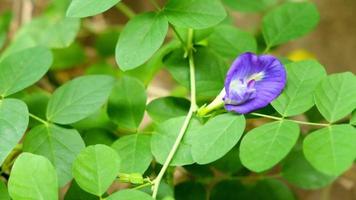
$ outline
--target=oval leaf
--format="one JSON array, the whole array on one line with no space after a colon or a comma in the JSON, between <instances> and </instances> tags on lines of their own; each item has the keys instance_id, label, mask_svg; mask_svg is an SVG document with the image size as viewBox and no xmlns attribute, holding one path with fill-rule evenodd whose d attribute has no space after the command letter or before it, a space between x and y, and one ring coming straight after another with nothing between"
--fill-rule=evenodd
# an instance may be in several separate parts
<instances>
[{"instance_id":1,"label":"oval leaf","mask_svg":"<svg viewBox=\"0 0 356 200\"><path fill-rule=\"evenodd\" d=\"M0 181L0 199L3 200L10 200L10 196L9 196L7 188L4 182L2 181Z\"/></svg>"},{"instance_id":2,"label":"oval leaf","mask_svg":"<svg viewBox=\"0 0 356 200\"><path fill-rule=\"evenodd\" d=\"M28 109L25 103L19 100L15 99L4 99L0 101L0 159L0 166L6 158L10 153L14 147L18 144L26 130L29 122L29 116Z\"/></svg>"},{"instance_id":3,"label":"oval leaf","mask_svg":"<svg viewBox=\"0 0 356 200\"><path fill-rule=\"evenodd\" d=\"M15 93L24 89L38 81L48 70L52 62L52 56L51 52L47 49L43 47L33 47L35 48L30 48L14 53L3 59L0 63L0 69L1 73L0 78L0 96L5 97Z\"/></svg>"},{"instance_id":4,"label":"oval leaf","mask_svg":"<svg viewBox=\"0 0 356 200\"><path fill-rule=\"evenodd\" d=\"M70 17L86 17L95 15L103 12L109 9L119 2L121 1L119 0L72 0L68 8L67 13L66 15Z\"/></svg>"},{"instance_id":5,"label":"oval leaf","mask_svg":"<svg viewBox=\"0 0 356 200\"><path fill-rule=\"evenodd\" d=\"M87 76L83 76L75 79L63 85L54 92L53 95L49 101L47 109L47 120L60 124L68 124L76 122L88 116L98 110L106 101L112 89L114 81L113 77L102 75L91 75Z\"/></svg>"},{"instance_id":6,"label":"oval leaf","mask_svg":"<svg viewBox=\"0 0 356 200\"><path fill-rule=\"evenodd\" d=\"M117 82L109 99L108 107L107 111L110 118L112 120L119 125L119 128L123 129L136 130L140 124L142 120L145 110L147 97L144 85L141 82L134 78L124 76L122 79Z\"/></svg>"},{"instance_id":7,"label":"oval leaf","mask_svg":"<svg viewBox=\"0 0 356 200\"><path fill-rule=\"evenodd\" d=\"M72 178L71 168L74 160L81 150L85 148L85 144L79 134L75 129L67 129L54 125L42 125L35 127L28 133L26 135L23 145L23 149L24 151L44 156L49 159L56 169L58 176L59 186L63 186L69 182Z\"/></svg>"},{"instance_id":8,"label":"oval leaf","mask_svg":"<svg viewBox=\"0 0 356 200\"><path fill-rule=\"evenodd\" d=\"M216 117L208 121L205 125L198 129L193 133L192 140L192 150L191 150L193 158L198 164L205 164L210 163L220 158L226 154L237 144L240 139L245 128L245 120L243 115L224 114Z\"/></svg>"},{"instance_id":9,"label":"oval leaf","mask_svg":"<svg viewBox=\"0 0 356 200\"><path fill-rule=\"evenodd\" d=\"M261 172L271 168L284 158L290 151L296 143L299 136L299 129L298 125L292 122L286 121L279 121L277 122L269 123L258 127L250 131L246 135L242 140L240 147L240 158L243 165L249 169L256 172Z\"/></svg>"},{"instance_id":10,"label":"oval leaf","mask_svg":"<svg viewBox=\"0 0 356 200\"><path fill-rule=\"evenodd\" d=\"M331 123L336 121L344 117L352 112L356 107L356 92L355 88L356 82L356 78L353 74L349 72L334 74L329 76L320 83L315 92L315 102L318 109L325 118Z\"/></svg>"},{"instance_id":11,"label":"oval leaf","mask_svg":"<svg viewBox=\"0 0 356 200\"><path fill-rule=\"evenodd\" d=\"M268 47L271 47L280 44L284 43L290 40L295 39L309 32L315 28L319 20L319 15L318 11L316 7L313 3L309 2L303 2L295 3L289 2L280 6L273 10L269 13L263 18L263 25L262 30L264 38Z\"/></svg>"},{"instance_id":12,"label":"oval leaf","mask_svg":"<svg viewBox=\"0 0 356 200\"><path fill-rule=\"evenodd\" d=\"M119 66L124 71L136 68L147 61L159 48L163 43L168 30L168 22L163 15L151 12L149 13L145 13L137 16L128 22L121 34L118 42L116 48L116 59Z\"/></svg>"},{"instance_id":13,"label":"oval leaf","mask_svg":"<svg viewBox=\"0 0 356 200\"><path fill-rule=\"evenodd\" d=\"M306 158L310 163L314 167L321 172L330 175L334 176L338 176L349 168L353 163L356 157L356 129L350 125L335 125L321 129L311 133L304 139L303 148L304 153Z\"/></svg>"},{"instance_id":14,"label":"oval leaf","mask_svg":"<svg viewBox=\"0 0 356 200\"><path fill-rule=\"evenodd\" d=\"M314 104L314 100L313 96L315 88L326 75L325 69L317 61L311 60L306 61L302 61L293 63L286 64L287 74L287 84L282 93L276 100L272 102L273 107L283 116L286 117L300 114L310 109Z\"/></svg>"},{"instance_id":15,"label":"oval leaf","mask_svg":"<svg viewBox=\"0 0 356 200\"><path fill-rule=\"evenodd\" d=\"M207 28L216 25L224 19L227 15L225 10L223 6L219 0L169 0L164 9L164 13L167 17L170 23L174 25L179 27L199 29Z\"/></svg>"},{"instance_id":16,"label":"oval leaf","mask_svg":"<svg viewBox=\"0 0 356 200\"><path fill-rule=\"evenodd\" d=\"M100 145L90 146L81 151L74 162L72 171L75 179L79 186L84 190L90 193L95 195L100 196L106 191L116 178L119 172L120 164L120 159L117 153L111 148L107 146L99 144Z\"/></svg>"},{"instance_id":17,"label":"oval leaf","mask_svg":"<svg viewBox=\"0 0 356 200\"><path fill-rule=\"evenodd\" d=\"M150 144L151 136L143 134L134 134L132 135L124 136L122 137L114 143L113 142L112 148L116 150L121 157L122 161L120 169L120 173L139 173L143 174L149 166L152 160L151 149Z\"/></svg>"},{"instance_id":18,"label":"oval leaf","mask_svg":"<svg viewBox=\"0 0 356 200\"><path fill-rule=\"evenodd\" d=\"M16 160L12 169L8 185L9 189L9 193L12 199L17 200L43 199L50 200L58 200L58 184L56 172L54 168L51 164L49 160L44 157L36 155L29 153L22 153Z\"/></svg>"}]
</instances>

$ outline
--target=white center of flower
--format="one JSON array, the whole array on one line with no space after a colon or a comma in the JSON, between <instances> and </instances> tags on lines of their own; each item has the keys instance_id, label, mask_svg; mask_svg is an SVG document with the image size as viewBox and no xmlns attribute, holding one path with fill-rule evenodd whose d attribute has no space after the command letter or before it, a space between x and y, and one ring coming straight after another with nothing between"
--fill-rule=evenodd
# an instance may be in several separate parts
<instances>
[{"instance_id":1,"label":"white center of flower","mask_svg":"<svg viewBox=\"0 0 356 200\"><path fill-rule=\"evenodd\" d=\"M262 70L261 72L252 74L247 80L247 82L251 81L252 80L259 81L263 79L265 74L264 73Z\"/></svg>"}]
</instances>

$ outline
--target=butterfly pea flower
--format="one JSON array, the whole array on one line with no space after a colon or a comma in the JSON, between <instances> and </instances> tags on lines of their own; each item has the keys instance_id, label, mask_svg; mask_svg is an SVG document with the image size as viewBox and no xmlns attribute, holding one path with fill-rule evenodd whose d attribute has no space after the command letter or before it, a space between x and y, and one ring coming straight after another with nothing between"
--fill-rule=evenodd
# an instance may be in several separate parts
<instances>
[{"instance_id":1,"label":"butterfly pea flower","mask_svg":"<svg viewBox=\"0 0 356 200\"><path fill-rule=\"evenodd\" d=\"M261 55L259 56L252 53L243 53L232 64L226 76L224 88L213 102L207 106L204 106L198 110L198 114L202 116L215 109L223 105L227 111L235 112L242 114L246 114L266 106L281 94L286 84L286 72L282 63L276 58L270 55Z\"/></svg>"}]
</instances>

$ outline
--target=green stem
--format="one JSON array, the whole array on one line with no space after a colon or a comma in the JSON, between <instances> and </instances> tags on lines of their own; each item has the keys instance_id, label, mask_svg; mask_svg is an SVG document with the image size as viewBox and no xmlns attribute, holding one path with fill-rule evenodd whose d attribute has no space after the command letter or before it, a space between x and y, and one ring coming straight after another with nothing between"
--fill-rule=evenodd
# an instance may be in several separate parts
<instances>
[{"instance_id":1,"label":"green stem","mask_svg":"<svg viewBox=\"0 0 356 200\"><path fill-rule=\"evenodd\" d=\"M47 126L50 124L48 122L44 120L39 117L38 117L35 115L31 113L29 113L29 116L38 121L42 123Z\"/></svg>"},{"instance_id":2,"label":"green stem","mask_svg":"<svg viewBox=\"0 0 356 200\"><path fill-rule=\"evenodd\" d=\"M149 182L144 184L143 184L135 187L131 189L136 189L134 190L140 189L145 187L150 186L153 184Z\"/></svg>"},{"instance_id":3,"label":"green stem","mask_svg":"<svg viewBox=\"0 0 356 200\"><path fill-rule=\"evenodd\" d=\"M283 118L279 117L272 116L258 113L250 113L251 115L263 117L276 120L283 120L290 121L300 124L316 126L330 126L330 124L318 123L308 122L296 120L288 119Z\"/></svg>"},{"instance_id":4,"label":"green stem","mask_svg":"<svg viewBox=\"0 0 356 200\"><path fill-rule=\"evenodd\" d=\"M188 54L190 73L190 78L191 86L190 84L191 92L191 103L190 108L182 126L174 143L161 169L159 173L153 182L154 183L153 188L153 192L152 196L155 200L156 199L158 192L159 186L162 179L180 144L188 127L193 114L197 109L196 98L195 72L195 67L193 55L193 50L192 45L190 45L189 51ZM188 44L193 44L192 43L193 33L193 29L189 29L188 36Z\"/></svg>"},{"instance_id":5,"label":"green stem","mask_svg":"<svg viewBox=\"0 0 356 200\"><path fill-rule=\"evenodd\" d=\"M130 19L134 17L136 15L134 11L129 7L125 4L121 2L122 3L117 4L116 7L119 11L121 11L124 15Z\"/></svg>"}]
</instances>

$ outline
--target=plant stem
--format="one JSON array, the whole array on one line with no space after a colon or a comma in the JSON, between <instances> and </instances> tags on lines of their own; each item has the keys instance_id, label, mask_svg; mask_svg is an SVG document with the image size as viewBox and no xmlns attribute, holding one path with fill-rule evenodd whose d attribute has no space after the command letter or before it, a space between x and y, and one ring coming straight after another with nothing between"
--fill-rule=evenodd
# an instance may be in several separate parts
<instances>
[{"instance_id":1,"label":"plant stem","mask_svg":"<svg viewBox=\"0 0 356 200\"><path fill-rule=\"evenodd\" d=\"M44 120L39 117L38 117L35 115L31 113L29 113L29 116L38 121L42 123L47 126L50 124L48 122Z\"/></svg>"},{"instance_id":2,"label":"plant stem","mask_svg":"<svg viewBox=\"0 0 356 200\"><path fill-rule=\"evenodd\" d=\"M135 187L133 188L131 188L136 190L139 189L152 185L153 184L149 182Z\"/></svg>"},{"instance_id":3,"label":"plant stem","mask_svg":"<svg viewBox=\"0 0 356 200\"><path fill-rule=\"evenodd\" d=\"M258 113L250 113L251 115L263 117L271 119L278 120L280 121L281 120L291 121L299 124L309 125L316 126L330 126L330 124L318 123L308 122L296 120L288 119L283 118L279 117L272 116Z\"/></svg>"},{"instance_id":4,"label":"plant stem","mask_svg":"<svg viewBox=\"0 0 356 200\"><path fill-rule=\"evenodd\" d=\"M188 37L188 44L189 50L188 55L190 72L190 76L191 100L190 108L182 126L176 139L170 151L168 156L165 161L159 173L153 182L154 183L153 188L153 192L152 196L155 200L156 199L158 192L159 186L162 179L180 144L188 127L193 114L197 109L196 98L195 72L195 67L193 55L193 44L192 46L193 30L189 28Z\"/></svg>"},{"instance_id":5,"label":"plant stem","mask_svg":"<svg viewBox=\"0 0 356 200\"><path fill-rule=\"evenodd\" d=\"M130 19L134 17L136 15L134 11L129 7L125 4L121 2L122 3L117 4L116 7L117 9L123 13L126 17Z\"/></svg>"},{"instance_id":6,"label":"plant stem","mask_svg":"<svg viewBox=\"0 0 356 200\"><path fill-rule=\"evenodd\" d=\"M171 27L173 31L181 43L184 47L187 52L187 48L185 43L183 39L176 29L172 24Z\"/></svg>"}]
</instances>

